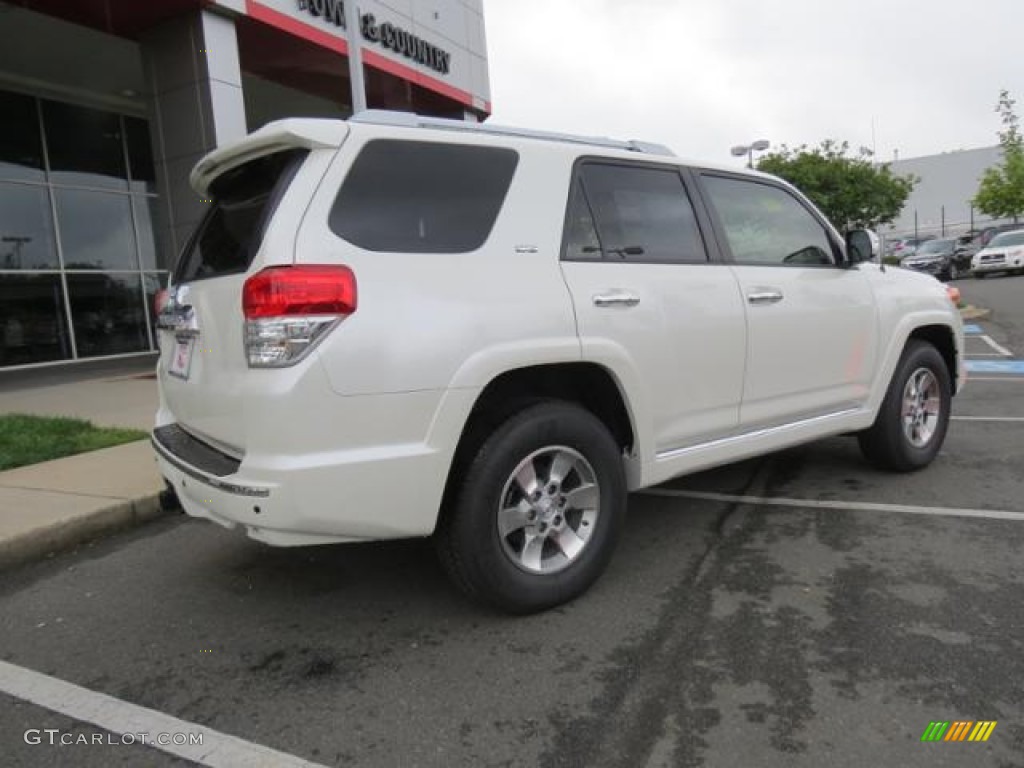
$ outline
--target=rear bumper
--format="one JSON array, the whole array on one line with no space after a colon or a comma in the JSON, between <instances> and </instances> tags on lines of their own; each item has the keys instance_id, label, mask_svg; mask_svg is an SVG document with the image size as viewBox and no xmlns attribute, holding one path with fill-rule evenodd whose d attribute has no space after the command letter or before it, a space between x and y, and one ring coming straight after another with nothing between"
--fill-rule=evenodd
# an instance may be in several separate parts
<instances>
[{"instance_id":1,"label":"rear bumper","mask_svg":"<svg viewBox=\"0 0 1024 768\"><path fill-rule=\"evenodd\" d=\"M446 393L428 432L409 442L342 448L338 450L306 454L229 456L172 424L156 428L151 437L160 473L174 489L184 511L191 516L206 519L229 528L240 528L250 537L279 547L426 536L434 531L451 459L451 448L458 439L459 413L472 407L473 392L459 391Z\"/></svg>"}]
</instances>

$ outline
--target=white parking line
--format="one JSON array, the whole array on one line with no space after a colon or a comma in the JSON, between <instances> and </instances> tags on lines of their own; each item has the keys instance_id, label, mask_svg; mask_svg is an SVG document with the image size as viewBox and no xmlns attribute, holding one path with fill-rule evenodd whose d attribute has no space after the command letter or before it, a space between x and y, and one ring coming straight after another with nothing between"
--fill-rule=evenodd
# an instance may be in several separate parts
<instances>
[{"instance_id":1,"label":"white parking line","mask_svg":"<svg viewBox=\"0 0 1024 768\"><path fill-rule=\"evenodd\" d=\"M997 354L1008 358L1013 357L1013 353L993 340L992 338L987 335L981 335L980 338L986 342Z\"/></svg>"},{"instance_id":2,"label":"white parking line","mask_svg":"<svg viewBox=\"0 0 1024 768\"><path fill-rule=\"evenodd\" d=\"M1017 423L1024 422L1024 417L996 417L974 416L951 416L951 420L955 421L976 422L1002 422Z\"/></svg>"},{"instance_id":3,"label":"white parking line","mask_svg":"<svg viewBox=\"0 0 1024 768\"><path fill-rule=\"evenodd\" d=\"M921 515L978 518L1019 521L1024 522L1024 512L978 509L949 508L834 500L823 500L745 496L718 493L655 488L641 491L641 495L684 498L733 503L743 503L755 505L879 512L916 514Z\"/></svg>"},{"instance_id":4,"label":"white parking line","mask_svg":"<svg viewBox=\"0 0 1024 768\"><path fill-rule=\"evenodd\" d=\"M120 736L148 733L147 745L211 768L245 768L251 766L282 766L286 768L324 768L317 764L183 720L102 694L35 671L0 661L0 691L79 721L91 723ZM164 745L156 743L157 734L179 734L202 733L202 745Z\"/></svg>"}]
</instances>

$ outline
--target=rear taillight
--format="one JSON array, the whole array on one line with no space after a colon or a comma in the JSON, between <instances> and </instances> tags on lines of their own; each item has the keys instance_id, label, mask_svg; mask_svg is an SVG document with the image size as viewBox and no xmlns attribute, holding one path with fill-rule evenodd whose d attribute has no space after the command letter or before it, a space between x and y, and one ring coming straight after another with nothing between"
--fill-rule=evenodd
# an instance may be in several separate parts
<instances>
[{"instance_id":1,"label":"rear taillight","mask_svg":"<svg viewBox=\"0 0 1024 768\"><path fill-rule=\"evenodd\" d=\"M356 280L352 270L344 266L322 265L303 265L268 268L247 279L244 285L242 298L245 321L244 344L249 367L286 367L298 362L336 325L357 310Z\"/></svg>"}]
</instances>

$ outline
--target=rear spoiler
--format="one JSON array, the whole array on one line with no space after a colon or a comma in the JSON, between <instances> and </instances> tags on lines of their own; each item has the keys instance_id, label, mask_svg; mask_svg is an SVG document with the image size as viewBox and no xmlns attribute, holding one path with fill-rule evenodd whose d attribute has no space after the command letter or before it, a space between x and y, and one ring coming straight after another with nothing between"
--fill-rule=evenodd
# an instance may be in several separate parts
<instances>
[{"instance_id":1,"label":"rear spoiler","mask_svg":"<svg viewBox=\"0 0 1024 768\"><path fill-rule=\"evenodd\" d=\"M195 191L204 196L208 193L209 186L216 177L228 170L258 157L278 151L294 148L338 148L348 135L349 128L344 121L331 119L292 118L271 122L243 139L230 143L207 154L196 164L190 175L190 184Z\"/></svg>"}]
</instances>

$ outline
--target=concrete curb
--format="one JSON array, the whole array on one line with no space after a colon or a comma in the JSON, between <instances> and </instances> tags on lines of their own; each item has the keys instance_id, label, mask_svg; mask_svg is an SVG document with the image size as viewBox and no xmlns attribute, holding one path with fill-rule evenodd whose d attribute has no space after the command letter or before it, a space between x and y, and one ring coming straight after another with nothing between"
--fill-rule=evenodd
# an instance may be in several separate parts
<instances>
[{"instance_id":1,"label":"concrete curb","mask_svg":"<svg viewBox=\"0 0 1024 768\"><path fill-rule=\"evenodd\" d=\"M127 529L169 514L161 508L158 493L150 496L114 504L86 514L55 522L0 541L0 570L8 569L73 549L108 534Z\"/></svg>"}]
</instances>

